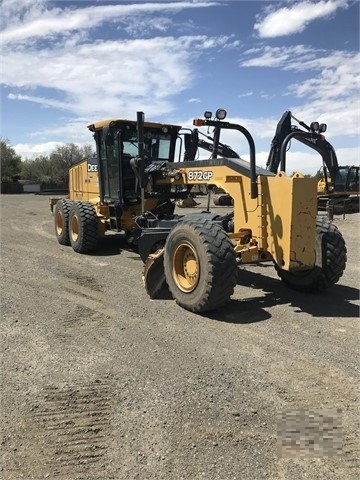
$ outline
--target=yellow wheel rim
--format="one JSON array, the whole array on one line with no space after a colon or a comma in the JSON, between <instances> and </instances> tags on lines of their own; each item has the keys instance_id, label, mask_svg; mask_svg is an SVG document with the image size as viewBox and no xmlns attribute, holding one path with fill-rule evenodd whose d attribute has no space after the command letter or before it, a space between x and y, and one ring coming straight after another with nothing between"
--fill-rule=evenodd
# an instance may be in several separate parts
<instances>
[{"instance_id":1,"label":"yellow wheel rim","mask_svg":"<svg viewBox=\"0 0 360 480\"><path fill-rule=\"evenodd\" d=\"M64 224L63 217L61 213L62 212L57 212L56 217L56 231L58 236L60 236L63 232L64 228Z\"/></svg>"},{"instance_id":2,"label":"yellow wheel rim","mask_svg":"<svg viewBox=\"0 0 360 480\"><path fill-rule=\"evenodd\" d=\"M79 225L78 220L76 215L73 215L71 218L71 236L73 241L75 242L78 240L79 234Z\"/></svg>"},{"instance_id":3,"label":"yellow wheel rim","mask_svg":"<svg viewBox=\"0 0 360 480\"><path fill-rule=\"evenodd\" d=\"M198 284L200 272L200 267L197 255L195 250L191 244L187 242L181 242L176 246L173 257L173 278L178 288L182 291L188 293L192 292Z\"/></svg>"}]
</instances>

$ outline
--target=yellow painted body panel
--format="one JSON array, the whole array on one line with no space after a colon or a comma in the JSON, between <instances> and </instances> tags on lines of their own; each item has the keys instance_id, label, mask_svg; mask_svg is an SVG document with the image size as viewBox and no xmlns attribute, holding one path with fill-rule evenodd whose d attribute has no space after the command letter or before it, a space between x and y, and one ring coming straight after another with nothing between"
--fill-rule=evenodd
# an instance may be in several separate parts
<instances>
[{"instance_id":1,"label":"yellow painted body panel","mask_svg":"<svg viewBox=\"0 0 360 480\"><path fill-rule=\"evenodd\" d=\"M88 161L84 161L72 167L69 171L69 196L70 200L79 201L90 201L91 203L95 203L99 202L99 177L97 171L88 171Z\"/></svg>"},{"instance_id":2,"label":"yellow painted body panel","mask_svg":"<svg viewBox=\"0 0 360 480\"><path fill-rule=\"evenodd\" d=\"M262 204L262 210L264 217L263 230L266 235L264 239L264 246L280 267L286 270L297 270L306 269L313 266L316 260L315 251L317 202L316 197L317 193L316 180L311 178L303 178L300 174L296 174L292 177L287 177L284 173L280 173L274 177L260 177L260 192Z\"/></svg>"},{"instance_id":3,"label":"yellow painted body panel","mask_svg":"<svg viewBox=\"0 0 360 480\"><path fill-rule=\"evenodd\" d=\"M317 186L317 193L320 195L326 194L327 192L327 190L325 180L324 178L323 178L319 180ZM331 179L329 178L327 178L327 183L329 187L331 184Z\"/></svg>"},{"instance_id":4,"label":"yellow painted body panel","mask_svg":"<svg viewBox=\"0 0 360 480\"><path fill-rule=\"evenodd\" d=\"M171 180L176 184L205 184L210 183L225 190L234 200L234 234L230 236L239 243L234 248L239 254L244 249L244 261L257 261L263 258L268 258L267 251L278 265L285 270L299 270L313 267L315 262L316 223L317 203L317 189L316 180L309 178L305 178L297 172L293 177L288 177L282 172L275 176L269 175L261 175L257 176L258 196L254 200L250 196L250 178L244 175L239 174L227 166L199 167L195 170L212 171L211 183L207 180L189 179L189 171L194 172L195 168L180 168L178 171L180 178ZM251 241L247 244L243 245L244 231L251 230Z\"/></svg>"},{"instance_id":5,"label":"yellow painted body panel","mask_svg":"<svg viewBox=\"0 0 360 480\"><path fill-rule=\"evenodd\" d=\"M107 228L106 225L109 220L109 208L107 204L100 205L99 182L99 176L97 171L90 167L88 169L88 162L84 161L76 165L69 170L69 199L75 201L86 201L93 204L99 218L99 224L100 234L104 235ZM141 215L142 211L141 203L137 204L122 206L121 225L123 231L131 231L134 226L134 217ZM145 210L149 211L154 209L158 203L158 199L145 199Z\"/></svg>"}]
</instances>

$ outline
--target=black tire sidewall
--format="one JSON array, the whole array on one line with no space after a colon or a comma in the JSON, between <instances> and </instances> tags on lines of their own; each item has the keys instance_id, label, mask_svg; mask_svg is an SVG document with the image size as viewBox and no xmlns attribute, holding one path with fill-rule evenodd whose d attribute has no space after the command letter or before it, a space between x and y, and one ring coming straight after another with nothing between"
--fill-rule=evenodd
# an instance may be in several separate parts
<instances>
[{"instance_id":1,"label":"black tire sidewall","mask_svg":"<svg viewBox=\"0 0 360 480\"><path fill-rule=\"evenodd\" d=\"M345 243L341 234L337 227L325 217L318 216L316 221L317 235L321 245L321 259L322 267L315 266L310 270L304 272L294 273L289 272L276 267L278 274L283 281L292 288L302 291L313 292L327 288L336 283L342 275L346 265L346 248Z\"/></svg>"},{"instance_id":2,"label":"black tire sidewall","mask_svg":"<svg viewBox=\"0 0 360 480\"><path fill-rule=\"evenodd\" d=\"M164 264L165 276L171 293L178 304L186 309L197 313L214 310L228 302L234 290L237 280L237 269L236 258L233 245L225 232L218 224L207 218L198 217L194 219L188 219L178 224L170 233L166 241L164 251ZM199 268L199 280L193 292L184 292L177 286L172 274L173 256L176 247L181 242L190 244L196 252Z\"/></svg>"},{"instance_id":3,"label":"black tire sidewall","mask_svg":"<svg viewBox=\"0 0 360 480\"><path fill-rule=\"evenodd\" d=\"M69 230L69 215L71 207L72 202L67 200L62 199L57 202L55 206L54 214L55 230L55 234L59 244L64 245L70 245ZM62 232L59 234L57 230L57 218L60 213L62 220Z\"/></svg>"},{"instance_id":4,"label":"black tire sidewall","mask_svg":"<svg viewBox=\"0 0 360 480\"><path fill-rule=\"evenodd\" d=\"M98 229L96 212L91 204L86 202L73 202L69 214L69 235L72 248L78 253L88 253L94 250L96 247L98 239L97 231ZM72 219L76 216L78 227L78 235L75 240L71 231Z\"/></svg>"},{"instance_id":5,"label":"black tire sidewall","mask_svg":"<svg viewBox=\"0 0 360 480\"><path fill-rule=\"evenodd\" d=\"M209 279L209 266L207 260L207 253L204 244L196 233L193 227L188 224L185 224L169 235L165 245L164 258L165 276L170 290L177 300L180 305L194 308L199 304L204 295L205 295ZM176 284L173 278L172 270L173 266L173 255L176 248L180 243L187 242L194 248L196 253L198 262L198 266L200 270L198 283L195 289L189 293L183 292Z\"/></svg>"}]
</instances>

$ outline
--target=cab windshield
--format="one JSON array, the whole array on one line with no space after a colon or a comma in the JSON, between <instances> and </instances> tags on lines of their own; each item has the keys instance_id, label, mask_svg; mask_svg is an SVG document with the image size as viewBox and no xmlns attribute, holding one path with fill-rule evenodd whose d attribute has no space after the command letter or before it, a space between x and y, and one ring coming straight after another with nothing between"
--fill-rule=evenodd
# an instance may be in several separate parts
<instances>
[{"instance_id":1,"label":"cab windshield","mask_svg":"<svg viewBox=\"0 0 360 480\"><path fill-rule=\"evenodd\" d=\"M101 190L103 198L107 200L119 199L121 203L126 202L127 191L134 197L137 195L138 183L135 172L131 163L132 158L138 157L139 153L138 142L138 137L136 126L131 124L120 124L119 127L114 129L104 128L98 136L99 165L100 171ZM143 154L145 160L156 161L173 161L177 131L174 127L165 130L162 128L145 127L143 133Z\"/></svg>"},{"instance_id":2,"label":"cab windshield","mask_svg":"<svg viewBox=\"0 0 360 480\"><path fill-rule=\"evenodd\" d=\"M155 138L151 137L149 138L145 138L144 147L145 151L144 152L146 156L153 159L168 160L170 155L170 148L171 142L169 138ZM123 154L128 156L134 157L138 155L138 142L137 137L133 139L123 141Z\"/></svg>"}]
</instances>

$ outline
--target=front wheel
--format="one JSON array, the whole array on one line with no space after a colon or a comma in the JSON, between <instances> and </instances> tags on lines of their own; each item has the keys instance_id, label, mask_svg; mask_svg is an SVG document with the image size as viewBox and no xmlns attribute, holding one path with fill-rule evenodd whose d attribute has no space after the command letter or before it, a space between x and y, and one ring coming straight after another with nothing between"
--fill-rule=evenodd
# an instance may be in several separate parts
<instances>
[{"instance_id":1,"label":"front wheel","mask_svg":"<svg viewBox=\"0 0 360 480\"><path fill-rule=\"evenodd\" d=\"M182 222L172 229L167 238L164 251L164 267L166 280L172 295L178 304L188 310L195 312L203 312L217 309L229 300L237 281L237 265L233 245L224 231L220 226L207 219L194 221Z\"/></svg>"},{"instance_id":2,"label":"front wheel","mask_svg":"<svg viewBox=\"0 0 360 480\"><path fill-rule=\"evenodd\" d=\"M99 236L98 231L98 219L93 205L87 202L74 202L71 207L69 215L69 235L72 248L78 253L89 253L95 249L97 245Z\"/></svg>"},{"instance_id":3,"label":"front wheel","mask_svg":"<svg viewBox=\"0 0 360 480\"><path fill-rule=\"evenodd\" d=\"M322 267L316 266L309 270L303 271L291 272L280 269L275 263L275 267L280 278L290 287L297 290L309 292L313 292L325 289L335 284L341 277L345 269L347 257L347 252L345 242L340 232L335 225L326 218L327 217L317 217L316 227L319 243L321 247L321 259Z\"/></svg>"}]
</instances>

